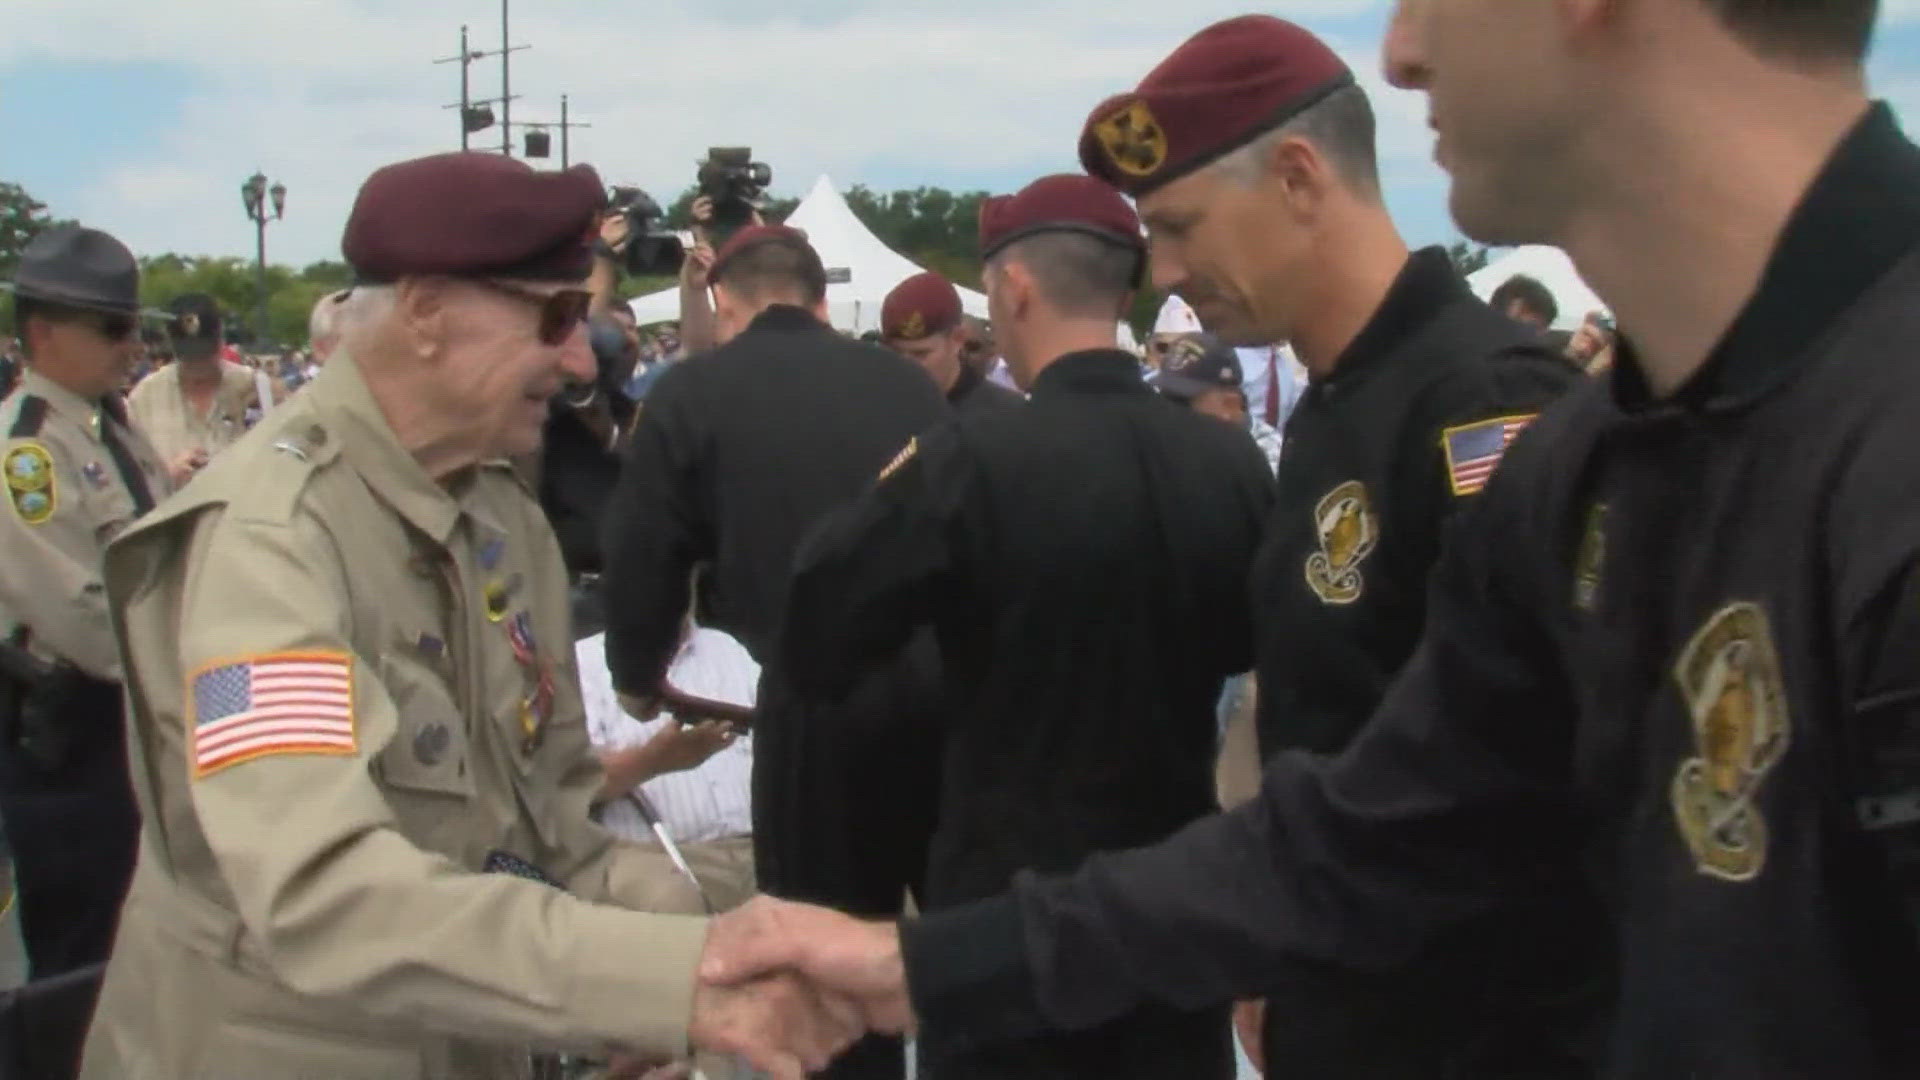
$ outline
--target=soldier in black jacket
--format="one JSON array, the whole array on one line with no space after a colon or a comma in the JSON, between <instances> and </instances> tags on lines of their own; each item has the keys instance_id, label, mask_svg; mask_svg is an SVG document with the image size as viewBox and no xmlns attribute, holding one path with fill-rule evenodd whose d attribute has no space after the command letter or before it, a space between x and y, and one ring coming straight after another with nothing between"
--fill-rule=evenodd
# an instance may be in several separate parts
<instances>
[{"instance_id":1,"label":"soldier in black jacket","mask_svg":"<svg viewBox=\"0 0 1920 1080\"><path fill-rule=\"evenodd\" d=\"M866 807L901 800L922 781L892 763L919 753L912 735L932 723L935 665L927 644L908 651L836 700L802 701L787 688L772 650L796 548L804 532L829 508L855 498L913 437L952 414L924 373L888 349L847 340L825 323L825 269L802 233L775 225L745 228L717 254L710 272L721 347L662 374L639 415L607 517L603 587L608 607L607 656L614 684L629 712L644 718L657 710L661 681L679 641L694 567L704 564L700 621L735 636L765 668L754 724L754 835L758 886L768 893L823 902L874 915L898 912L909 874L902 864L923 858L926 821L870 819ZM877 1042L858 1049L832 1075L841 1078L900 1075L900 1049Z\"/></svg>"},{"instance_id":2,"label":"soldier in black jacket","mask_svg":"<svg viewBox=\"0 0 1920 1080\"><path fill-rule=\"evenodd\" d=\"M1276 508L1252 574L1259 738L1263 759L1290 748L1336 753L1357 734L1413 651L1425 614L1427 580L1449 519L1480 492L1512 439L1579 376L1527 329L1476 300L1439 247L1409 253L1383 203L1375 164L1373 109L1344 63L1318 37L1282 20L1255 16L1218 23L1184 43L1134 90L1095 109L1080 147L1085 168L1136 197L1155 246L1156 285L1187 297L1209 329L1241 344L1291 340L1311 379L1289 421L1277 477ZM1409 1008L1436 980L1459 986L1468 976L1437 959L1419 973L1375 981L1327 970L1320 979L1277 979L1260 1040L1258 1011L1243 1010L1242 1030L1292 1077L1382 1079L1463 1073L1484 1080L1503 1075L1539 1080L1579 1068L1554 1062L1558 1005L1555 988L1571 970L1569 949L1521 946L1509 966L1489 955L1458 956L1489 989L1510 981L1514 992L1487 1001L1461 993L1447 1010ZM1558 935L1563 913L1541 910L1538 931L1511 925L1513 940ZM1133 131L1141 117L1155 117L1158 144Z\"/></svg>"},{"instance_id":3,"label":"soldier in black jacket","mask_svg":"<svg viewBox=\"0 0 1920 1080\"><path fill-rule=\"evenodd\" d=\"M1391 74L1431 93L1462 227L1483 240L1560 242L1620 319L1627 341L1609 378L1578 389L1517 443L1481 502L1465 511L1438 564L1423 643L1361 736L1335 760L1290 753L1273 762L1259 798L1157 847L1093 860L1073 878L1020 880L1010 897L925 919L904 932L904 969L888 930L770 907L741 922L740 960L791 962L860 995L875 1023L901 1023L907 985L922 1018L988 1039L1097 1023L1147 1001L1193 1006L1245 992L1300 956L1355 970L1392 970L1463 939L1497 943L1514 905L1597 892L1609 917L1581 929L1617 943L1621 988L1601 1069L1619 1077L1912 1077L1920 1068L1920 502L1911 453L1920 401L1920 151L1866 94L1862 63L1876 7L1870 0L1788 8L1751 0L1589 9L1539 7L1487 21L1470 5L1404 5L1387 48ZM1525 86L1483 77L1524 56ZM782 931L749 949L773 914Z\"/></svg>"},{"instance_id":4,"label":"soldier in black jacket","mask_svg":"<svg viewBox=\"0 0 1920 1080\"><path fill-rule=\"evenodd\" d=\"M987 287L1008 362L1033 399L1020 409L970 413L915 440L859 504L835 515L802 546L780 648L791 677L812 693L832 697L890 656L900 638L922 626L934 627L945 663L947 712L941 806L929 872L928 907L936 909L998 893L1017 869L1069 869L1088 854L1166 835L1214 808L1215 703L1224 677L1245 669L1249 659L1245 578L1272 495L1266 464L1246 433L1167 403L1142 382L1136 357L1114 346L1114 326L1130 302L1144 256L1135 214L1115 191L1087 177L1058 175L982 207ZM931 1077L956 1078L1221 1078L1233 1073L1226 1011L1148 1008L1088 1032L960 1055L943 1054L943 1030L925 1031Z\"/></svg>"},{"instance_id":5,"label":"soldier in black jacket","mask_svg":"<svg viewBox=\"0 0 1920 1080\"><path fill-rule=\"evenodd\" d=\"M959 292L950 282L935 273L925 272L907 278L889 292L882 305L881 330L884 343L923 367L960 415L1016 407L1024 401L1021 395L986 380L982 373L964 361L962 354L968 337Z\"/></svg>"}]
</instances>

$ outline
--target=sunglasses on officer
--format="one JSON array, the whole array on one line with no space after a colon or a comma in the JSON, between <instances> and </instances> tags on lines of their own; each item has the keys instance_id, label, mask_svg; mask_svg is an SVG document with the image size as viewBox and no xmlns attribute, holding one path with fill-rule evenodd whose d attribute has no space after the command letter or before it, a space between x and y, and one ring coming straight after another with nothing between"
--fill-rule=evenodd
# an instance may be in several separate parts
<instances>
[{"instance_id":1,"label":"sunglasses on officer","mask_svg":"<svg viewBox=\"0 0 1920 1080\"><path fill-rule=\"evenodd\" d=\"M30 310L52 322L85 327L114 344L131 339L137 330L138 322L135 314L112 312L86 308L58 306L36 302Z\"/></svg>"},{"instance_id":2,"label":"sunglasses on officer","mask_svg":"<svg viewBox=\"0 0 1920 1080\"><path fill-rule=\"evenodd\" d=\"M539 310L538 337L547 346L557 346L565 342L586 319L591 305L591 294L581 289L562 289L549 294L498 280L477 278L476 283L497 293L513 297L533 305Z\"/></svg>"}]
</instances>

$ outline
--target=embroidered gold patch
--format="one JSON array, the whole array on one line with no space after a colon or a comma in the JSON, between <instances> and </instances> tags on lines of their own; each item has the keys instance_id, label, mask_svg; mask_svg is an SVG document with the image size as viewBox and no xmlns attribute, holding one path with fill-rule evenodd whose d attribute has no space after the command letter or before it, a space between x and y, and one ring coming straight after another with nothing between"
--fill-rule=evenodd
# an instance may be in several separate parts
<instances>
[{"instance_id":1,"label":"embroidered gold patch","mask_svg":"<svg viewBox=\"0 0 1920 1080\"><path fill-rule=\"evenodd\" d=\"M17 515L27 525L40 525L51 518L57 506L57 500L52 459L46 448L38 443L24 443L6 454L3 467L10 500Z\"/></svg>"},{"instance_id":2,"label":"embroidered gold patch","mask_svg":"<svg viewBox=\"0 0 1920 1080\"><path fill-rule=\"evenodd\" d=\"M1313 513L1321 550L1309 556L1304 566L1307 583L1324 603L1338 605L1352 604L1363 594L1364 582L1359 566L1376 547L1378 539L1378 521L1371 511L1369 498L1364 485L1357 481L1349 481L1336 487L1320 500Z\"/></svg>"},{"instance_id":3,"label":"embroidered gold patch","mask_svg":"<svg viewBox=\"0 0 1920 1080\"><path fill-rule=\"evenodd\" d=\"M1596 503L1589 509L1584 533L1575 560L1574 604L1580 610L1590 612L1596 610L1606 547L1604 527L1608 504Z\"/></svg>"},{"instance_id":4,"label":"embroidered gold patch","mask_svg":"<svg viewBox=\"0 0 1920 1080\"><path fill-rule=\"evenodd\" d=\"M1094 128L1096 137L1116 168L1130 175L1140 177L1148 176L1159 170L1166 160L1167 144L1165 132L1144 101L1136 99L1097 122Z\"/></svg>"},{"instance_id":5,"label":"embroidered gold patch","mask_svg":"<svg viewBox=\"0 0 1920 1080\"><path fill-rule=\"evenodd\" d=\"M1753 802L1766 776L1783 756L1789 741L1790 722L1779 658L1764 609L1754 602L1734 602L1722 608L1687 642L1673 670L1682 699L1690 710L1699 755L1683 761L1674 778L1670 795L1677 825L1701 873L1733 882L1752 881L1764 868L1768 841L1766 821Z\"/></svg>"},{"instance_id":6,"label":"embroidered gold patch","mask_svg":"<svg viewBox=\"0 0 1920 1080\"><path fill-rule=\"evenodd\" d=\"M923 315L917 311L910 314L901 326L897 336L906 340L915 340L926 336L926 327Z\"/></svg>"},{"instance_id":7,"label":"embroidered gold patch","mask_svg":"<svg viewBox=\"0 0 1920 1080\"><path fill-rule=\"evenodd\" d=\"M884 481L900 469L917 454L917 436L912 439L879 474L878 481Z\"/></svg>"}]
</instances>

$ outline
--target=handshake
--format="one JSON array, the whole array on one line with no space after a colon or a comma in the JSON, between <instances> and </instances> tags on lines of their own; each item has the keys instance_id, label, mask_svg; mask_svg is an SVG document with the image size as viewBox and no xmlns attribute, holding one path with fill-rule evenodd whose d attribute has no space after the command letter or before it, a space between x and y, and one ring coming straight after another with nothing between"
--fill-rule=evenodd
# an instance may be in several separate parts
<instances>
[{"instance_id":1,"label":"handshake","mask_svg":"<svg viewBox=\"0 0 1920 1080\"><path fill-rule=\"evenodd\" d=\"M777 1080L802 1080L808 1072L825 1069L838 1054L867 1032L904 1034L914 1027L896 923L863 921L825 908L762 897L712 921L699 969L689 1033L693 1045L701 1050L738 1055Z\"/></svg>"}]
</instances>

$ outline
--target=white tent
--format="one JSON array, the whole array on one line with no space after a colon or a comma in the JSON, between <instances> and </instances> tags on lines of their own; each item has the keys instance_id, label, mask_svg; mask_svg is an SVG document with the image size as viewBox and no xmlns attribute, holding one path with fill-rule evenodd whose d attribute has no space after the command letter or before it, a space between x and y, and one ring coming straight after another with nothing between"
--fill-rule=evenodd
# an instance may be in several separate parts
<instances>
[{"instance_id":1,"label":"white tent","mask_svg":"<svg viewBox=\"0 0 1920 1080\"><path fill-rule=\"evenodd\" d=\"M829 177L822 174L785 223L804 231L828 270L828 317L836 328L856 332L877 328L884 298L898 283L923 269L892 250L872 234L847 205ZM678 287L636 298L629 303L639 325L680 319ZM979 293L960 287L963 311L982 318L988 317L986 298Z\"/></svg>"},{"instance_id":2,"label":"white tent","mask_svg":"<svg viewBox=\"0 0 1920 1080\"><path fill-rule=\"evenodd\" d=\"M1565 252L1554 246L1532 245L1519 247L1493 261L1467 278L1472 291L1482 299L1487 299L1502 284L1518 273L1540 280L1553 295L1559 308L1554 329L1575 330L1590 311L1608 311L1607 306L1584 281Z\"/></svg>"}]
</instances>

